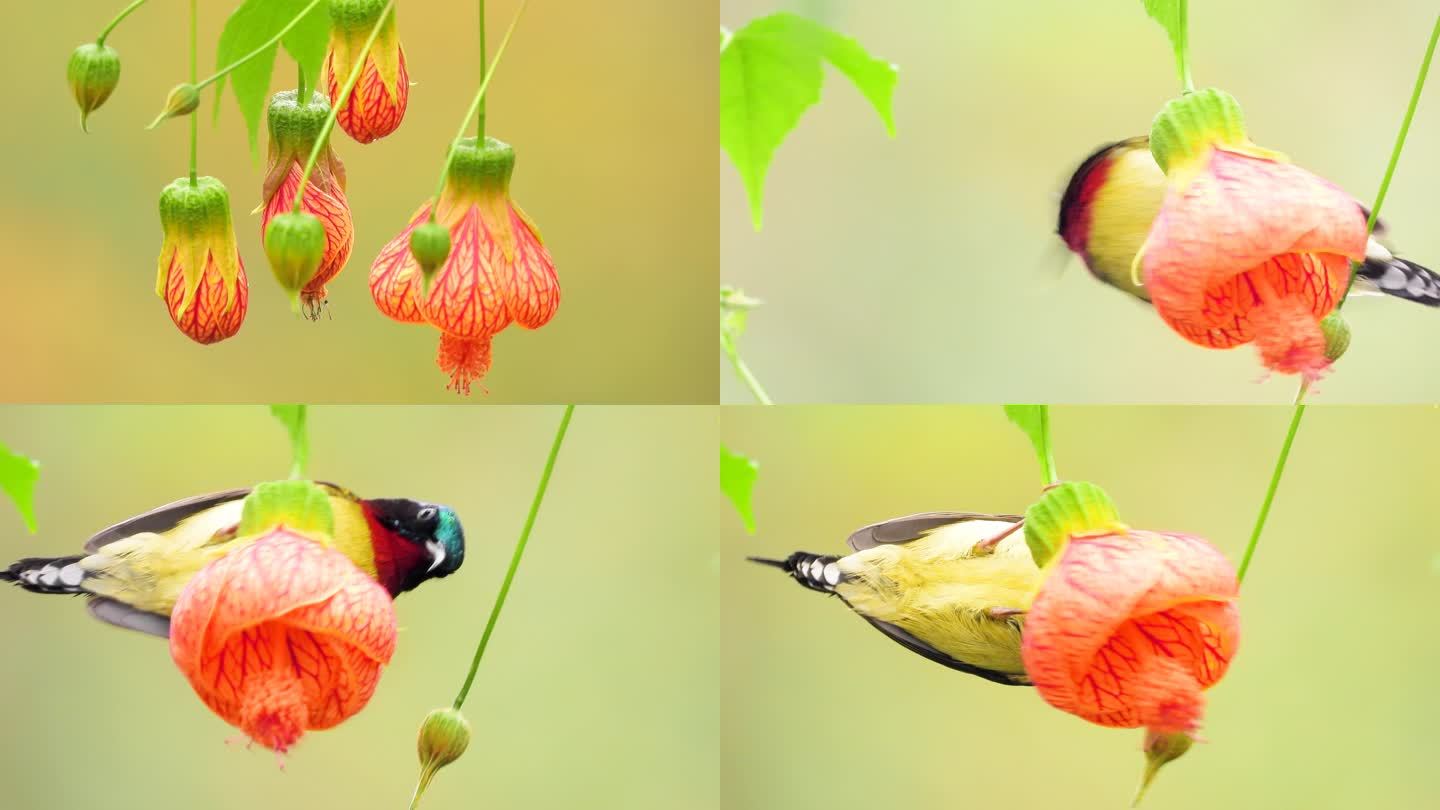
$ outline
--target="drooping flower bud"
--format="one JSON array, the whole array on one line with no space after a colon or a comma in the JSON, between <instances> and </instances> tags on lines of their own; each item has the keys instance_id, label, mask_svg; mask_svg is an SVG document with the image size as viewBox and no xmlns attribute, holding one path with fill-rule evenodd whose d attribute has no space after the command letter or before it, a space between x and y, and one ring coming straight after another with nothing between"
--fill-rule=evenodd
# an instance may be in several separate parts
<instances>
[{"instance_id":1,"label":"drooping flower bud","mask_svg":"<svg viewBox=\"0 0 1440 810\"><path fill-rule=\"evenodd\" d=\"M439 268L444 264L450 254L451 246L450 235L446 228L433 220L429 220L411 232L409 242L411 254L419 264L424 284L424 292L428 293L431 282Z\"/></svg>"},{"instance_id":2,"label":"drooping flower bud","mask_svg":"<svg viewBox=\"0 0 1440 810\"><path fill-rule=\"evenodd\" d=\"M200 177L193 185L189 178L181 177L165 188L160 199L159 209L164 238L158 261L157 294L165 301L173 321L190 338L203 345L233 337L243 322L248 305L248 285L233 232L228 194L223 184L211 177Z\"/></svg>"},{"instance_id":3,"label":"drooping flower bud","mask_svg":"<svg viewBox=\"0 0 1440 810\"><path fill-rule=\"evenodd\" d=\"M121 65L117 50L101 43L87 43L77 48L72 55L67 66L67 79L74 97L80 109L82 129L88 132L87 120L90 113L102 106L114 91L119 81Z\"/></svg>"},{"instance_id":4,"label":"drooping flower bud","mask_svg":"<svg viewBox=\"0 0 1440 810\"><path fill-rule=\"evenodd\" d=\"M1324 356L1331 362L1338 360L1347 351L1351 341L1351 329L1341 314L1338 310L1332 312L1320 321L1320 328L1325 340Z\"/></svg>"},{"instance_id":5,"label":"drooping flower bud","mask_svg":"<svg viewBox=\"0 0 1440 810\"><path fill-rule=\"evenodd\" d=\"M409 80L404 53L396 28L396 15L393 9L384 21L348 98L342 101L339 96L347 80L359 62L359 56L380 18L386 4L384 0L331 0L329 5L332 23L329 49L326 56L323 82L331 103L340 105L337 121L341 128L359 143L366 144L390 134L397 129L403 119L408 101Z\"/></svg>"},{"instance_id":6,"label":"drooping flower bud","mask_svg":"<svg viewBox=\"0 0 1440 810\"><path fill-rule=\"evenodd\" d=\"M458 709L448 707L431 711L422 723L418 737L417 746L421 769L412 805L416 805L438 771L443 767L457 760L466 750L471 738L470 726Z\"/></svg>"},{"instance_id":7,"label":"drooping flower bud","mask_svg":"<svg viewBox=\"0 0 1440 810\"><path fill-rule=\"evenodd\" d=\"M322 93L313 93L307 104L298 104L296 91L283 91L272 97L267 114L269 136L269 168L262 189L263 199L262 234L268 234L271 221L292 211L306 164L330 112L329 103ZM321 149L301 198L301 211L319 221L323 231L323 252L318 265L299 291L299 300L307 317L315 318L327 297L326 284L337 276L348 262L354 241L353 221L345 193L346 176L343 164L327 142Z\"/></svg>"},{"instance_id":8,"label":"drooping flower bud","mask_svg":"<svg viewBox=\"0 0 1440 810\"><path fill-rule=\"evenodd\" d=\"M287 212L271 218L264 233L264 246L273 274L290 296L293 311L299 312L301 291L315 275L324 257L326 245L326 232L319 219L305 212Z\"/></svg>"},{"instance_id":9,"label":"drooping flower bud","mask_svg":"<svg viewBox=\"0 0 1440 810\"><path fill-rule=\"evenodd\" d=\"M200 93L194 84L185 83L177 86L171 90L161 112L148 128L153 129L165 120L178 116L191 114L198 108L200 101Z\"/></svg>"},{"instance_id":10,"label":"drooping flower bud","mask_svg":"<svg viewBox=\"0 0 1440 810\"><path fill-rule=\"evenodd\" d=\"M1161 767L1179 758L1189 751L1195 740L1192 734L1183 732L1177 733L1158 733L1152 730L1147 732L1144 748L1146 763L1141 782L1132 801L1132 807L1139 805Z\"/></svg>"}]
</instances>

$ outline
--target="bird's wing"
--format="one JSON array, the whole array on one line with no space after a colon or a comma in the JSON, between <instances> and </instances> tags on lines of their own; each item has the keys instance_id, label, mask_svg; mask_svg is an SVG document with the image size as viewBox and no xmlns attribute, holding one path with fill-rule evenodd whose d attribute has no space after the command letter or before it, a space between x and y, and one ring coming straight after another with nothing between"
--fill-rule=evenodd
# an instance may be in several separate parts
<instances>
[{"instance_id":1,"label":"bird's wing","mask_svg":"<svg viewBox=\"0 0 1440 810\"><path fill-rule=\"evenodd\" d=\"M239 488L185 499L159 507L106 528L89 539L83 548L86 552L93 553L107 544L142 533L162 533L170 530L186 519L223 503L242 499L250 493L251 488ZM326 482L316 482L348 498L354 498L354 494L336 485Z\"/></svg>"},{"instance_id":2,"label":"bird's wing","mask_svg":"<svg viewBox=\"0 0 1440 810\"><path fill-rule=\"evenodd\" d=\"M198 496L174 502L131 518L104 529L88 540L84 547L86 552L93 553L107 544L142 533L162 533L170 530L184 520L219 504L243 498L250 492L250 488L244 488Z\"/></svg>"},{"instance_id":3,"label":"bird's wing","mask_svg":"<svg viewBox=\"0 0 1440 810\"><path fill-rule=\"evenodd\" d=\"M142 611L113 599L101 597L89 599L87 608L93 617L117 627L137 631L162 638L169 638L170 620L168 616Z\"/></svg>"},{"instance_id":4,"label":"bird's wing","mask_svg":"<svg viewBox=\"0 0 1440 810\"><path fill-rule=\"evenodd\" d=\"M1025 674L1009 674L976 666L956 659L933 647L896 625L867 616L859 611L854 611L882 633L907 649L927 659L952 669L977 676L990 681L1004 685L1028 686L1032 683Z\"/></svg>"},{"instance_id":5,"label":"bird's wing","mask_svg":"<svg viewBox=\"0 0 1440 810\"><path fill-rule=\"evenodd\" d=\"M846 542L856 552L886 544L904 544L918 539L939 528L949 525L975 520L998 521L1014 523L1021 521L1021 516L957 512L928 512L892 519L861 528L852 533Z\"/></svg>"}]
</instances>

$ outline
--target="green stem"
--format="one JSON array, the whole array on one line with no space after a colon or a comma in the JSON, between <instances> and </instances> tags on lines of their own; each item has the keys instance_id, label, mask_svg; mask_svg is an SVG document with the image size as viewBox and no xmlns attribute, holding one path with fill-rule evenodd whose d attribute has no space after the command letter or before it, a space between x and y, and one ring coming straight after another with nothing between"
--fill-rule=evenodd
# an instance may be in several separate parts
<instances>
[{"instance_id":1,"label":"green stem","mask_svg":"<svg viewBox=\"0 0 1440 810\"><path fill-rule=\"evenodd\" d=\"M194 83L198 74L198 0L191 0L190 7L190 82ZM190 151L189 178L192 187L198 187L198 116L190 115Z\"/></svg>"},{"instance_id":2,"label":"green stem","mask_svg":"<svg viewBox=\"0 0 1440 810\"><path fill-rule=\"evenodd\" d=\"M511 21L492 62L482 78L480 86L449 148L445 162L434 192L429 221L434 221L449 170L460 142L471 121L483 108L485 95L489 85L515 31L528 5L528 0L523 0ZM483 148L483 119L482 117L481 137L477 142L477 146Z\"/></svg>"},{"instance_id":3,"label":"green stem","mask_svg":"<svg viewBox=\"0 0 1440 810\"><path fill-rule=\"evenodd\" d=\"M455 709L460 709L469 692L511 586L546 492L560 450L573 414L575 407L572 403L566 407L558 427L527 517L516 545L508 569L477 647L467 676L453 704Z\"/></svg>"},{"instance_id":4,"label":"green stem","mask_svg":"<svg viewBox=\"0 0 1440 810\"><path fill-rule=\"evenodd\" d=\"M485 0L478 0L479 28L479 62L481 73L480 79L483 86L487 76L486 63L486 15ZM477 143L483 146L486 135L486 103L482 95L478 109L477 126Z\"/></svg>"},{"instance_id":5,"label":"green stem","mask_svg":"<svg viewBox=\"0 0 1440 810\"><path fill-rule=\"evenodd\" d=\"M1372 232L1378 218L1405 144L1412 121L1420 99L1440 36L1440 16L1437 15L1400 130L1395 141L1389 161L1367 224L1367 229ZM1238 579L1243 581L1265 525L1295 437L1306 408L1304 401L1309 389L1309 382L1302 382L1295 399L1293 414L1287 435L1276 463L1268 489L1237 573ZM1355 278L1353 265L1350 284L1336 308L1337 312L1344 305Z\"/></svg>"},{"instance_id":6,"label":"green stem","mask_svg":"<svg viewBox=\"0 0 1440 810\"><path fill-rule=\"evenodd\" d=\"M294 212L300 212L304 193L315 165L322 151L328 144L328 139L336 123L339 110L348 100L353 89L364 69L368 56L382 29L394 8L395 0L389 0L384 7L363 47L356 58L355 64L335 100L310 153L297 189L293 207Z\"/></svg>"},{"instance_id":7,"label":"green stem","mask_svg":"<svg viewBox=\"0 0 1440 810\"><path fill-rule=\"evenodd\" d=\"M758 380L740 355L738 348L733 341L727 340L723 334L720 339L721 348L729 359L737 375L760 404L769 406L774 404Z\"/></svg>"},{"instance_id":8,"label":"green stem","mask_svg":"<svg viewBox=\"0 0 1440 810\"><path fill-rule=\"evenodd\" d=\"M1440 36L1440 16L1437 16L1420 69L1415 82L1407 109L1399 131L1367 224L1368 230L1373 231L1395 172L1426 82ZM1337 308L1343 305L1353 287L1356 276L1353 264L1350 282Z\"/></svg>"},{"instance_id":9,"label":"green stem","mask_svg":"<svg viewBox=\"0 0 1440 810\"><path fill-rule=\"evenodd\" d=\"M122 21L132 13L147 2L149 0L135 0L126 7L105 27L97 38L96 44L103 46L107 37L118 25Z\"/></svg>"},{"instance_id":10,"label":"green stem","mask_svg":"<svg viewBox=\"0 0 1440 810\"><path fill-rule=\"evenodd\" d=\"M219 80L247 62L263 54L273 47L305 17L325 0L313 0L296 15L290 22L271 38L254 50L200 82L192 82L198 91Z\"/></svg>"},{"instance_id":11,"label":"green stem","mask_svg":"<svg viewBox=\"0 0 1440 810\"><path fill-rule=\"evenodd\" d=\"M300 107L307 107L310 101L310 93L307 84L307 79L303 65L297 59L297 105Z\"/></svg>"},{"instance_id":12,"label":"green stem","mask_svg":"<svg viewBox=\"0 0 1440 810\"><path fill-rule=\"evenodd\" d=\"M1181 80L1183 93L1193 92L1195 88L1190 66L1188 28L1188 0L1179 0L1178 8L1179 20L1178 42L1176 44L1176 51L1177 65Z\"/></svg>"}]
</instances>

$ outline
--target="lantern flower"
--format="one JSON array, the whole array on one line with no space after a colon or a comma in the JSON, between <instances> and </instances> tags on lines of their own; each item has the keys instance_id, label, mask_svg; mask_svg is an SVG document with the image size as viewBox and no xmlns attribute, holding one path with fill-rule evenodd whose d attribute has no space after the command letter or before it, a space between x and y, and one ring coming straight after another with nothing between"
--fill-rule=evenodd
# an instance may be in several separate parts
<instances>
[{"instance_id":1,"label":"lantern flower","mask_svg":"<svg viewBox=\"0 0 1440 810\"><path fill-rule=\"evenodd\" d=\"M163 190L159 206L164 239L158 262L157 294L165 301L173 321L179 329L197 343L210 344L235 336L242 324L248 307L248 284L236 244L231 218L228 194L222 183L211 177L200 177L193 185L189 178L179 178Z\"/></svg>"},{"instance_id":2,"label":"lantern flower","mask_svg":"<svg viewBox=\"0 0 1440 810\"><path fill-rule=\"evenodd\" d=\"M1046 574L1026 616L1022 652L1024 667L1042 698L1055 707L1102 726L1147 729L1148 783L1154 771L1189 748L1176 735L1193 739L1200 726L1205 704L1204 692L1225 674L1239 642L1238 583L1234 568L1221 552L1201 538L1181 534L1134 530L1119 523L1108 497L1093 484L1067 483L1047 493L1026 512L1026 539Z\"/></svg>"},{"instance_id":3,"label":"lantern flower","mask_svg":"<svg viewBox=\"0 0 1440 810\"><path fill-rule=\"evenodd\" d=\"M397 628L392 602L385 589L339 552L322 544L329 538L277 525L249 544L206 565L186 584L172 612L170 642L172 658L204 703L221 718L245 732L253 741L284 755L307 730L329 729L361 710L374 693L382 668L394 654Z\"/></svg>"},{"instance_id":4,"label":"lantern flower","mask_svg":"<svg viewBox=\"0 0 1440 810\"><path fill-rule=\"evenodd\" d=\"M88 43L78 47L72 54L67 66L67 79L76 102L80 109L82 129L88 132L88 115L103 105L118 85L121 65L116 49L102 43Z\"/></svg>"},{"instance_id":5,"label":"lantern flower","mask_svg":"<svg viewBox=\"0 0 1440 810\"><path fill-rule=\"evenodd\" d=\"M398 128L404 116L408 100L409 81L404 52L399 40L393 10L385 20L349 97L342 102L339 97L384 9L385 0L330 0L330 12L332 22L330 44L325 60L324 82L330 102L339 105L337 121L343 130L359 143L366 144L390 134Z\"/></svg>"},{"instance_id":6,"label":"lantern flower","mask_svg":"<svg viewBox=\"0 0 1440 810\"><path fill-rule=\"evenodd\" d=\"M268 107L267 119L270 141L268 156L269 167L262 189L262 235L268 248L270 223L292 211L305 166L330 112L329 103L323 94L314 93L307 104L298 104L296 91L282 91L273 96ZM297 291L290 288L298 282L299 301L308 318L315 319L327 298L326 284L337 276L348 262L354 242L353 222L345 192L346 176L343 164L327 142L322 149L309 178L301 202L301 212L317 219L325 231L323 253L313 274L301 279L275 266L277 277L292 296Z\"/></svg>"},{"instance_id":7,"label":"lantern flower","mask_svg":"<svg viewBox=\"0 0 1440 810\"><path fill-rule=\"evenodd\" d=\"M1313 382L1331 366L1319 322L1337 306L1349 284L1351 262L1364 260L1368 236L1366 215L1353 198L1331 183L1290 163L1285 157L1254 145L1246 135L1238 104L1227 94L1211 88L1170 101L1152 127L1151 150L1168 179L1164 200L1136 263L1143 267L1144 282L1159 315L1182 337L1200 345L1223 349L1254 342L1265 366L1278 373L1299 374Z\"/></svg>"},{"instance_id":8,"label":"lantern flower","mask_svg":"<svg viewBox=\"0 0 1440 810\"><path fill-rule=\"evenodd\" d=\"M515 159L512 147L491 137L481 147L472 136L457 143L434 218L448 232L450 248L428 287L412 246L412 233L429 229L431 205L421 206L404 230L384 247L371 269L370 288L378 309L389 317L402 322L427 322L443 332L436 362L451 379L450 387L467 394L473 382L483 377L491 363L491 338L513 322L527 329L539 329L555 315L561 295L554 265L535 225L511 199L508 191Z\"/></svg>"}]
</instances>

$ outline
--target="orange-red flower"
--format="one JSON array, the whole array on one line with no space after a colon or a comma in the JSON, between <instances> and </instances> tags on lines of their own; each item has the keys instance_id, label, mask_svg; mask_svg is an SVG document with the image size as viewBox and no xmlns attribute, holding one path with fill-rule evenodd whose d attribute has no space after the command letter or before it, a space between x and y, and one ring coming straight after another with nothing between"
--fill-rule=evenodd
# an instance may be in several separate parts
<instances>
[{"instance_id":1,"label":"orange-red flower","mask_svg":"<svg viewBox=\"0 0 1440 810\"><path fill-rule=\"evenodd\" d=\"M324 84L331 103L340 105L337 120L342 129L359 143L366 144L395 132L403 119L408 101L409 80L403 48L399 41L393 9L385 20L370 52L365 58L361 74L348 98L341 104L341 91L358 62L358 57L383 11L385 0L330 0L332 22L330 44L324 63Z\"/></svg>"},{"instance_id":2,"label":"orange-red flower","mask_svg":"<svg viewBox=\"0 0 1440 810\"><path fill-rule=\"evenodd\" d=\"M375 691L382 667L390 661L396 645L396 617L387 591L341 554L307 537L281 527L202 568L182 590L171 617L170 647L173 660L209 708L260 744L284 754L307 730L331 728L362 709Z\"/></svg>"},{"instance_id":3,"label":"orange-red flower","mask_svg":"<svg viewBox=\"0 0 1440 810\"><path fill-rule=\"evenodd\" d=\"M1201 538L1179 534L1121 530L1072 537L1052 566L1027 615L1022 650L1025 668L1043 699L1055 707L1103 726L1148 728L1152 735L1193 734L1199 727L1204 707L1204 692L1224 675L1239 642L1238 585L1233 567L1222 553Z\"/></svg>"},{"instance_id":4,"label":"orange-red flower","mask_svg":"<svg viewBox=\"0 0 1440 810\"><path fill-rule=\"evenodd\" d=\"M1158 313L1178 334L1199 345L1225 349L1254 341L1264 364L1274 371L1317 379L1330 366L1319 322L1337 306L1350 280L1350 262L1363 260L1368 239L1366 216L1353 198L1329 182L1248 141L1233 97L1210 89L1171 102L1157 119L1150 143L1168 178L1166 194L1143 249L1144 282Z\"/></svg>"},{"instance_id":5,"label":"orange-red flower","mask_svg":"<svg viewBox=\"0 0 1440 810\"><path fill-rule=\"evenodd\" d=\"M270 102L267 119L270 136L269 167L263 186L262 240L272 218L292 210L305 165L330 111L329 103L322 94L315 92L309 104L302 106L297 103L295 90L276 93ZM301 210L316 217L324 227L326 243L324 254L318 269L300 291L301 303L310 318L316 317L328 294L326 284L337 276L348 261L354 242L353 222L345 192L346 176L343 164L327 142L316 162L301 201Z\"/></svg>"},{"instance_id":6,"label":"orange-red flower","mask_svg":"<svg viewBox=\"0 0 1440 810\"><path fill-rule=\"evenodd\" d=\"M422 206L402 232L384 247L372 267L370 278L371 294L381 312L400 322L426 321L443 332L437 363L451 378L451 387L464 393L489 370L492 337L513 322L528 330L541 327L553 317L559 305L560 293L555 267L535 225L509 197L509 184L514 164L513 148L490 137L482 148L472 136L457 146L435 217L449 232L452 246L447 259L436 272L427 293L418 263L410 251L410 233L430 219L430 204Z\"/></svg>"},{"instance_id":7,"label":"orange-red flower","mask_svg":"<svg viewBox=\"0 0 1440 810\"><path fill-rule=\"evenodd\" d=\"M165 237L159 257L156 293L165 301L173 322L187 336L201 344L210 344L232 337L240 329L248 309L248 284L235 240L231 219L228 194L222 183L211 177L200 177L193 186L189 178L178 178L161 193L160 214Z\"/></svg>"}]
</instances>

